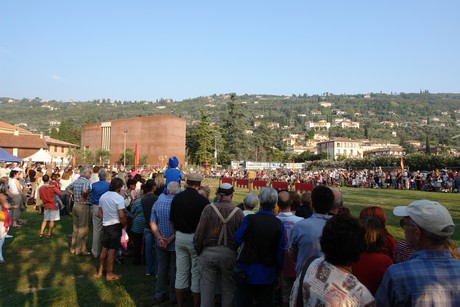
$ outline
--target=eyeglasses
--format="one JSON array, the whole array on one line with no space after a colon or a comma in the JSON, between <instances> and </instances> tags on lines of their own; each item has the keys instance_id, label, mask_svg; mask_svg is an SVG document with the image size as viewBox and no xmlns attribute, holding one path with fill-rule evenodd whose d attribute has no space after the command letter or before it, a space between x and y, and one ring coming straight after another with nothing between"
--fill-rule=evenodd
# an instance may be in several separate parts
<instances>
[{"instance_id":1,"label":"eyeglasses","mask_svg":"<svg viewBox=\"0 0 460 307\"><path fill-rule=\"evenodd\" d=\"M406 222L406 218L402 218L400 221L400 226L402 229L406 229L406 227L410 227L415 228L417 227L417 223L416 225L409 217L407 220L411 222L408 223Z\"/></svg>"}]
</instances>

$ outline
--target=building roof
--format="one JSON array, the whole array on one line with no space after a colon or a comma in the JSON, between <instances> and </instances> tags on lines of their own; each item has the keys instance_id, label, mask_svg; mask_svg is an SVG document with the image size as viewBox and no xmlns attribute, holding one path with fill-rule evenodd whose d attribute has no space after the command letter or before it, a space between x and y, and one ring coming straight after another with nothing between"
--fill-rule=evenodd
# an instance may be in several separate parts
<instances>
[{"instance_id":1,"label":"building roof","mask_svg":"<svg viewBox=\"0 0 460 307\"><path fill-rule=\"evenodd\" d=\"M5 148L20 148L35 149L46 148L48 147L44 139L40 137L40 135L29 134L25 135L19 134L21 135L16 135L7 133L3 133L0 138L0 147Z\"/></svg>"},{"instance_id":2,"label":"building roof","mask_svg":"<svg viewBox=\"0 0 460 307\"><path fill-rule=\"evenodd\" d=\"M337 138L333 138L326 141L320 142L318 144L322 143L337 142L355 142L359 143L363 141L364 140L358 139L349 139L341 137L335 137Z\"/></svg>"},{"instance_id":3,"label":"building roof","mask_svg":"<svg viewBox=\"0 0 460 307\"><path fill-rule=\"evenodd\" d=\"M9 133L13 134L17 128L20 134L31 134L33 133L25 129L10 124L2 121L0 121L0 133Z\"/></svg>"},{"instance_id":4,"label":"building roof","mask_svg":"<svg viewBox=\"0 0 460 307\"><path fill-rule=\"evenodd\" d=\"M63 141L46 136L45 135L44 139L47 145L58 145L66 147L79 147L79 145L70 143L68 142Z\"/></svg>"}]
</instances>

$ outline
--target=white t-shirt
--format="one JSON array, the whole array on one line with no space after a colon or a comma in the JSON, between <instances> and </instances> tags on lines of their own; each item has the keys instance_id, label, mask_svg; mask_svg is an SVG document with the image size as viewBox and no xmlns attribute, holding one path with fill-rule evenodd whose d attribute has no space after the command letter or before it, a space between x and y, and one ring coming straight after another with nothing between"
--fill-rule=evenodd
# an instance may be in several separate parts
<instances>
[{"instance_id":1,"label":"white t-shirt","mask_svg":"<svg viewBox=\"0 0 460 307\"><path fill-rule=\"evenodd\" d=\"M99 181L99 178L98 173L92 173L90 179L89 178L91 185L94 183Z\"/></svg>"},{"instance_id":2,"label":"white t-shirt","mask_svg":"<svg viewBox=\"0 0 460 307\"><path fill-rule=\"evenodd\" d=\"M120 223L120 219L119 217L118 210L125 209L124 199L121 195L116 192L108 191L102 195L99 201L99 208L102 208L103 213L103 217L102 222L103 226L108 226Z\"/></svg>"}]
</instances>

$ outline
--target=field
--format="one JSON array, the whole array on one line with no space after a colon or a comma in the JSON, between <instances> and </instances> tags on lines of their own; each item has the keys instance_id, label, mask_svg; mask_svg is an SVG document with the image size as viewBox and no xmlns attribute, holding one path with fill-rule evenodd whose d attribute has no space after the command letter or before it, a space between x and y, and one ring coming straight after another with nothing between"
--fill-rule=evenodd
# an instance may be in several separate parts
<instances>
[{"instance_id":1,"label":"field","mask_svg":"<svg viewBox=\"0 0 460 307\"><path fill-rule=\"evenodd\" d=\"M27 224L21 229L9 232L15 237L6 240L3 250L6 261L0 268L0 306L168 306L168 304L155 305L152 295L155 282L155 278L151 276L145 276L143 266L133 266L131 257L127 257L122 265L115 265L115 272L123 275L122 280L115 282L109 282L95 277L97 261L90 257L71 256L68 251L69 241L68 235L72 232L72 216L64 216L57 224L53 238L39 238L38 234L42 216L29 207L22 217L27 220ZM438 201L449 209L457 226L460 222L460 213L458 207L459 194L427 193L429 192L342 188L344 204L352 210L353 215L357 216L362 208L371 205L378 205L384 208L387 214L389 231L398 239L404 237L399 225L399 218L392 216L392 208L399 205L406 205L417 199L429 199ZM241 201L248 190L237 189L234 199L235 204ZM206 179L203 185L210 185L214 191L218 184L216 180ZM456 231L452 241L458 246L460 242L460 231Z\"/></svg>"}]
</instances>

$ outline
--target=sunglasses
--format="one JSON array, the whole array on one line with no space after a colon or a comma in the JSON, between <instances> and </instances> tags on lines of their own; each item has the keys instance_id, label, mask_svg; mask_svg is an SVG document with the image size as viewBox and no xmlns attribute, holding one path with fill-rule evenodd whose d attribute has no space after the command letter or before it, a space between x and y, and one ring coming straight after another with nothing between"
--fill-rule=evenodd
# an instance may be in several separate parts
<instances>
[{"instance_id":1,"label":"sunglasses","mask_svg":"<svg viewBox=\"0 0 460 307\"><path fill-rule=\"evenodd\" d=\"M414 228L418 226L413 222L413 221L409 219L411 221L410 223L406 223L406 219L404 218L402 218L399 223L401 228L404 229L407 227L411 227Z\"/></svg>"}]
</instances>

